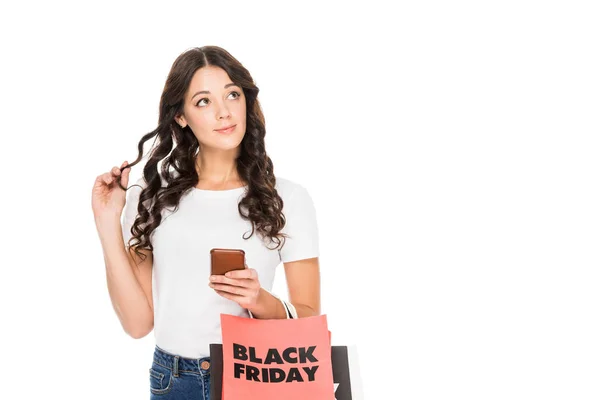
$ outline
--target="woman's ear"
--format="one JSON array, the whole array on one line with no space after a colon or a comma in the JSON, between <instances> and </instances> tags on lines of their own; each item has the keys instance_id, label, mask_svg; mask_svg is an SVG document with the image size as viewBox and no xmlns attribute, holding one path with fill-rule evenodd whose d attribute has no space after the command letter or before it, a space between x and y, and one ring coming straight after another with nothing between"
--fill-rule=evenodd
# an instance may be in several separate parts
<instances>
[{"instance_id":1,"label":"woman's ear","mask_svg":"<svg viewBox=\"0 0 600 400\"><path fill-rule=\"evenodd\" d=\"M181 116L176 116L175 119L176 123L182 128L185 128L186 124L185 118Z\"/></svg>"}]
</instances>

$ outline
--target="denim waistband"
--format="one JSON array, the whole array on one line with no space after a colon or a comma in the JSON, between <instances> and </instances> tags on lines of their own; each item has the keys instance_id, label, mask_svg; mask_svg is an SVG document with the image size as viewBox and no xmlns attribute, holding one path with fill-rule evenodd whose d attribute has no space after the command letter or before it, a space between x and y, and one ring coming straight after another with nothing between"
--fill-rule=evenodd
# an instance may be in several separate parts
<instances>
[{"instance_id":1,"label":"denim waistband","mask_svg":"<svg viewBox=\"0 0 600 400\"><path fill-rule=\"evenodd\" d=\"M209 357L197 358L189 358L176 355L166 351L155 345L155 349L153 357L153 361L164 367L171 369L173 371L173 375L177 377L180 372L190 373L204 375L209 375L211 365Z\"/></svg>"}]
</instances>

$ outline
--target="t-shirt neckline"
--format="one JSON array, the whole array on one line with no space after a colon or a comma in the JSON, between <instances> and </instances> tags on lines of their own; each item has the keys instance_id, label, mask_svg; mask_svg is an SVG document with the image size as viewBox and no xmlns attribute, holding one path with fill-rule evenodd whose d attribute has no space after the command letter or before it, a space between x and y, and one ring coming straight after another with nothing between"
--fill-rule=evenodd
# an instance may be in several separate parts
<instances>
[{"instance_id":1,"label":"t-shirt neckline","mask_svg":"<svg viewBox=\"0 0 600 400\"><path fill-rule=\"evenodd\" d=\"M222 190L216 190L202 189L195 187L193 188L194 194L204 197L227 197L231 196L238 195L245 191L248 186L249 185L245 185L237 188Z\"/></svg>"}]
</instances>

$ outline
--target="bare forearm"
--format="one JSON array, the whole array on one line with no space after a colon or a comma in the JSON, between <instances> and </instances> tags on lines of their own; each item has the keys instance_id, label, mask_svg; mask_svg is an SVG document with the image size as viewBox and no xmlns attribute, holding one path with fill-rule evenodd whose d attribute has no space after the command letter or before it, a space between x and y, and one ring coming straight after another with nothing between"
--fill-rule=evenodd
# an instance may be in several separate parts
<instances>
[{"instance_id":1,"label":"bare forearm","mask_svg":"<svg viewBox=\"0 0 600 400\"><path fill-rule=\"evenodd\" d=\"M153 315L147 298L137 278L133 268L137 268L131 264L125 248L119 219L111 221L97 222L99 235L101 241L106 269L107 285L112 304L124 330L132 337L137 338L145 336L152 328Z\"/></svg>"},{"instance_id":2,"label":"bare forearm","mask_svg":"<svg viewBox=\"0 0 600 400\"><path fill-rule=\"evenodd\" d=\"M254 318L263 319L287 319L287 313L281 301L264 289L261 288L256 306L248 309L252 313ZM292 303L296 309L299 318L314 316L319 315L312 308L300 304Z\"/></svg>"}]
</instances>

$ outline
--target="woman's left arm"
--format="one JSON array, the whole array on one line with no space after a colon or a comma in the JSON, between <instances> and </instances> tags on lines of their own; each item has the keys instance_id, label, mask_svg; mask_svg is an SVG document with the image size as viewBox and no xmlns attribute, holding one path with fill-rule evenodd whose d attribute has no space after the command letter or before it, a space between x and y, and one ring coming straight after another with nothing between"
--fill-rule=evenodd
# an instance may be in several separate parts
<instances>
[{"instance_id":1,"label":"woman's left arm","mask_svg":"<svg viewBox=\"0 0 600 400\"><path fill-rule=\"evenodd\" d=\"M314 316L320 315L320 276L319 257L306 259L284 263L285 272L288 289L289 301L296 309L299 318ZM256 304L252 307L248 308L254 318L263 319L286 319L287 315L286 310L280 300L267 291L261 288Z\"/></svg>"},{"instance_id":2,"label":"woman's left arm","mask_svg":"<svg viewBox=\"0 0 600 400\"><path fill-rule=\"evenodd\" d=\"M306 259L284 263L285 272L288 289L289 301L295 308L299 318L314 316L320 315L321 310L320 301L320 280L319 257ZM261 289L256 305L249 309L254 318L265 319L286 319L287 315L286 310L280 300L264 289Z\"/></svg>"},{"instance_id":3,"label":"woman's left arm","mask_svg":"<svg viewBox=\"0 0 600 400\"><path fill-rule=\"evenodd\" d=\"M296 308L299 318L321 315L320 286L320 273L319 258L315 257L307 259L284 263L285 272L288 289L290 303Z\"/></svg>"}]
</instances>

